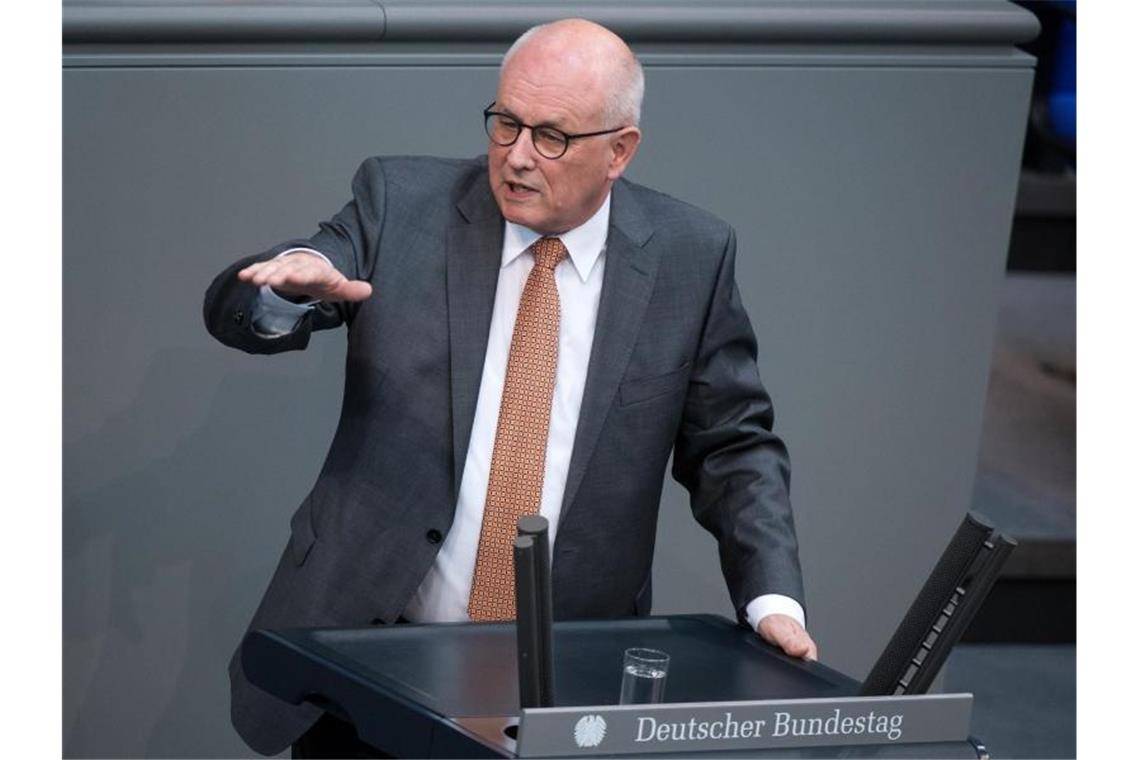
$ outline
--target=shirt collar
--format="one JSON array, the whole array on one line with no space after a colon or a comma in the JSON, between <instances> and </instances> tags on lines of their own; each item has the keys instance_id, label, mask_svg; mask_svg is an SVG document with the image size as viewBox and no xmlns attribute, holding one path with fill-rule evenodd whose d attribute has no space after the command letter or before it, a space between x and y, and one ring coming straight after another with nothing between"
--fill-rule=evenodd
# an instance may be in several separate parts
<instances>
[{"instance_id":1,"label":"shirt collar","mask_svg":"<svg viewBox=\"0 0 1140 760\"><path fill-rule=\"evenodd\" d=\"M611 195L608 193L603 203L593 216L581 225L557 236L563 243L580 278L585 281L605 246L609 223ZM510 264L529 248L542 235L524 226L506 221L501 267L505 267Z\"/></svg>"}]
</instances>

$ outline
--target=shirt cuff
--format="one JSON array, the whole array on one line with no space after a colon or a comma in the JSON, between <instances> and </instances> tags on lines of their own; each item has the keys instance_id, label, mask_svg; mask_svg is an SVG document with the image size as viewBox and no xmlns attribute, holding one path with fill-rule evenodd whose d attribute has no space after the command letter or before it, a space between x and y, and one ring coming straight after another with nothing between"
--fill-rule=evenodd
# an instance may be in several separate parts
<instances>
[{"instance_id":1,"label":"shirt cuff","mask_svg":"<svg viewBox=\"0 0 1140 760\"><path fill-rule=\"evenodd\" d=\"M314 300L306 303L296 303L283 298L267 285L262 285L259 290L259 294L253 305L251 312L251 324L256 333L266 337L278 337L293 332L304 317L318 301ZM313 249L300 247L286 250L279 254L276 258L295 253L303 252L315 255L332 265L328 258Z\"/></svg>"},{"instance_id":2,"label":"shirt cuff","mask_svg":"<svg viewBox=\"0 0 1140 760\"><path fill-rule=\"evenodd\" d=\"M752 629L756 630L759 623L763 618L773 614L783 614L791 617L805 627L805 614L801 605L793 598L778 594L766 594L753 599L747 606L745 610L745 617Z\"/></svg>"}]
</instances>

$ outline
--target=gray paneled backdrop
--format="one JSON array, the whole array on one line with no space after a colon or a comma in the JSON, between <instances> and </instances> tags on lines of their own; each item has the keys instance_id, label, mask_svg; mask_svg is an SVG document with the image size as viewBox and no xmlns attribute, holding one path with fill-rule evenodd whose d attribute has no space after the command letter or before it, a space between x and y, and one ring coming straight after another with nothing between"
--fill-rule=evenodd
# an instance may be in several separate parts
<instances>
[{"instance_id":1,"label":"gray paneled backdrop","mask_svg":"<svg viewBox=\"0 0 1140 760\"><path fill-rule=\"evenodd\" d=\"M306 353L252 358L211 342L200 323L201 294L214 273L239 256L304 233L347 200L349 178L362 158L376 153L474 155L485 149L478 111L494 96L497 58L509 37L546 13L549 6L500 5L501 23L478 25L480 40L431 44L432 29L417 27L421 42L195 43L192 34L163 46L98 38L114 19L75 16L74 9L117 5L65 5L64 120L64 748L66 756L235 756L251 754L229 727L226 662L252 612L287 535L287 518L316 476L339 410L344 338L337 333L319 335ZM843 22L834 4L806 3L790 17L775 4L720 4L716 12L770 12L752 23L752 40L684 39L684 25L652 27L652 7L578 4L636 39L648 71L643 144L631 177L713 211L737 226L739 282L759 338L761 372L776 402L777 428L789 442L811 628L827 662L857 677L864 676L970 501L1000 277L1010 226L1033 61L1009 46L1034 34L1033 18L1002 2L943 4L924 13L882 2L839 4L863 20ZM731 612L712 542L691 519L683 491L666 486L655 569L656 612ZM934 11L959 14L942 39L930 30ZM862 43L840 45L835 28Z\"/></svg>"}]
</instances>

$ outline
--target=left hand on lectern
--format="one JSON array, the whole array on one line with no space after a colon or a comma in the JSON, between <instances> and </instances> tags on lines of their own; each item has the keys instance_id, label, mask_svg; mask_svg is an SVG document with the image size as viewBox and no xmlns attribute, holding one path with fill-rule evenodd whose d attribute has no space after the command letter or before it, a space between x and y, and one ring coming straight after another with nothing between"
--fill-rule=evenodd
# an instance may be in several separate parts
<instances>
[{"instance_id":1,"label":"left hand on lectern","mask_svg":"<svg viewBox=\"0 0 1140 760\"><path fill-rule=\"evenodd\" d=\"M782 649L787 655L813 661L817 659L817 646L802 625L795 619L787 615L777 613L766 616L759 621L756 632L766 641Z\"/></svg>"}]
</instances>

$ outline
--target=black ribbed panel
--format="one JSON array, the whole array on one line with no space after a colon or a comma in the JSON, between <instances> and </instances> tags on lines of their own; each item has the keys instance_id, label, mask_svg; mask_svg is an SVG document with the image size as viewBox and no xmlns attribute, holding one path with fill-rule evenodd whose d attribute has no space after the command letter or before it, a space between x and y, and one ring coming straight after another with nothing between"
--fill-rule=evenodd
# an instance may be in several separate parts
<instances>
[{"instance_id":1,"label":"black ribbed panel","mask_svg":"<svg viewBox=\"0 0 1140 760\"><path fill-rule=\"evenodd\" d=\"M904 679L923 643L967 577L968 572L993 531L993 526L977 515L968 513L959 527L883 652L864 681L861 696L890 695L896 693L900 681Z\"/></svg>"},{"instance_id":2,"label":"black ribbed panel","mask_svg":"<svg viewBox=\"0 0 1140 760\"><path fill-rule=\"evenodd\" d=\"M926 692L954 646L959 642L993 586L1003 565L1016 545L1015 541L994 533L986 544L967 574L963 586L965 593L958 601L954 612L923 658L921 664L911 676L904 675L906 686L900 690L908 694L920 694Z\"/></svg>"}]
</instances>

